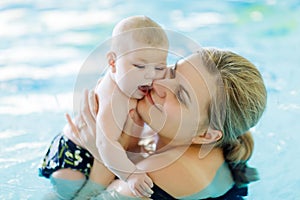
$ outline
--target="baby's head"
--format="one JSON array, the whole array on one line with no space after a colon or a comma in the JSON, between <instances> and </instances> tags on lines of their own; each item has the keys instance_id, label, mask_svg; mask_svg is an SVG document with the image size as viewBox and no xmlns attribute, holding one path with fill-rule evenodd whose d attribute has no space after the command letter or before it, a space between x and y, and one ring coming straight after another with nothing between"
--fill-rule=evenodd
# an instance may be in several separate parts
<instances>
[{"instance_id":1,"label":"baby's head","mask_svg":"<svg viewBox=\"0 0 300 200\"><path fill-rule=\"evenodd\" d=\"M167 36L165 32L161 26L148 17L144 16L131 16L120 21L114 28L112 34L112 51L119 54L123 54L135 47L134 44L137 43L146 47L158 47L167 50L169 45Z\"/></svg>"},{"instance_id":2,"label":"baby's head","mask_svg":"<svg viewBox=\"0 0 300 200\"><path fill-rule=\"evenodd\" d=\"M146 16L134 16L121 20L115 27L112 34L112 39L111 50L107 56L113 77L119 87L127 96L139 99L145 96L141 86L151 86L153 80L163 78L166 71L166 62L169 44L167 36L162 27Z\"/></svg>"}]
</instances>

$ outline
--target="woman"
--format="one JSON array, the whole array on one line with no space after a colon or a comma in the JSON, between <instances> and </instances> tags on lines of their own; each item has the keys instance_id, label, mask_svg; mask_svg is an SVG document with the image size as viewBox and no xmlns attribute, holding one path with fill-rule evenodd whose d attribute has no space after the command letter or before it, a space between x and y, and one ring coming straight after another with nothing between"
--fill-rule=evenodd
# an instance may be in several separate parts
<instances>
[{"instance_id":1,"label":"woman","mask_svg":"<svg viewBox=\"0 0 300 200\"><path fill-rule=\"evenodd\" d=\"M266 90L261 75L254 65L244 58L231 52L215 49L202 49L202 50L178 62L170 72L169 77L163 80L154 81L152 90L143 100L139 101L136 112L132 112L131 116L144 120L153 130L158 131L159 139L156 154L152 155L137 164L148 171L149 176L155 184L152 199L204 199L208 198L215 199L240 199L247 194L247 184L258 179L255 169L249 168L246 164L251 156L253 148L253 140L249 131L259 120L266 106ZM126 196L133 196L124 181L116 180L109 185L106 192L99 195L96 199L113 198L122 198ZM93 134L94 124L93 114L86 110L82 114L89 130L81 131L81 143L87 147L94 144ZM89 101L91 110L93 102ZM101 170L96 172L101 176Z\"/></svg>"}]
</instances>

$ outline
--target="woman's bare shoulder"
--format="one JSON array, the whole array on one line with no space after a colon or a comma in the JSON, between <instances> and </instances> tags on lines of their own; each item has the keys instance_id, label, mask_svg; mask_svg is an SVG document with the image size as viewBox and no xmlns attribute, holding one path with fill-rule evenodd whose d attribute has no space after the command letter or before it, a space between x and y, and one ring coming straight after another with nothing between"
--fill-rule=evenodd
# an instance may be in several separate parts
<instances>
[{"instance_id":1,"label":"woman's bare shoulder","mask_svg":"<svg viewBox=\"0 0 300 200\"><path fill-rule=\"evenodd\" d=\"M199 159L199 147L190 147L180 158L170 165L163 168L159 170L149 173L149 175L153 180L153 182L168 193L175 197L186 196L199 192L211 183L215 175L219 168L224 162L223 154L221 150L217 149L213 149L206 157Z\"/></svg>"}]
</instances>

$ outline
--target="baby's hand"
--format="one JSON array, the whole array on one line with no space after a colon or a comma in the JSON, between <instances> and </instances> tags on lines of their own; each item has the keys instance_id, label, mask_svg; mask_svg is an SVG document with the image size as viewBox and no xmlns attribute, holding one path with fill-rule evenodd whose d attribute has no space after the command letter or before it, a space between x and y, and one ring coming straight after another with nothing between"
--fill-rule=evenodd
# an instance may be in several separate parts
<instances>
[{"instance_id":1,"label":"baby's hand","mask_svg":"<svg viewBox=\"0 0 300 200\"><path fill-rule=\"evenodd\" d=\"M150 177L145 173L134 173L136 174L132 174L128 177L127 182L129 186L129 187L133 193L135 195L138 197L150 197L153 193L154 192L150 189L153 187L153 183Z\"/></svg>"}]
</instances>

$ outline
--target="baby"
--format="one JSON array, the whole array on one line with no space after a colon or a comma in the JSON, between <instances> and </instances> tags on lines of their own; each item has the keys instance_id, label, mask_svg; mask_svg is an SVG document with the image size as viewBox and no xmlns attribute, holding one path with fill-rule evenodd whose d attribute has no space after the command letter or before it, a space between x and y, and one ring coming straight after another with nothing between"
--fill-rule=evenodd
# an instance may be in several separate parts
<instances>
[{"instance_id":1,"label":"baby","mask_svg":"<svg viewBox=\"0 0 300 200\"><path fill-rule=\"evenodd\" d=\"M119 22L114 28L112 38L111 50L107 55L107 59L110 69L98 83L95 88L95 91L99 104L98 112L96 118L96 147L100 156L98 159L112 172L121 179L128 183L134 194L141 196L142 194L141 189L149 193L153 184L152 181L145 172L139 171L133 162L128 158L125 150L119 142L119 139L123 131L132 136L136 137L140 137L140 131L129 132L124 129L129 111L136 107L137 99L143 98L152 84L152 80L164 78L166 71L166 64L168 44L168 40L166 35L162 28L156 23L150 19L144 16L133 16L125 19ZM66 125L64 131L53 140L40 169L40 175L51 179L52 183L56 188L58 194L72 198L80 188L84 185L85 181L89 176L91 167L95 161L90 153L76 142L76 134L73 133L71 128ZM60 185L69 185L62 193Z\"/></svg>"}]
</instances>

